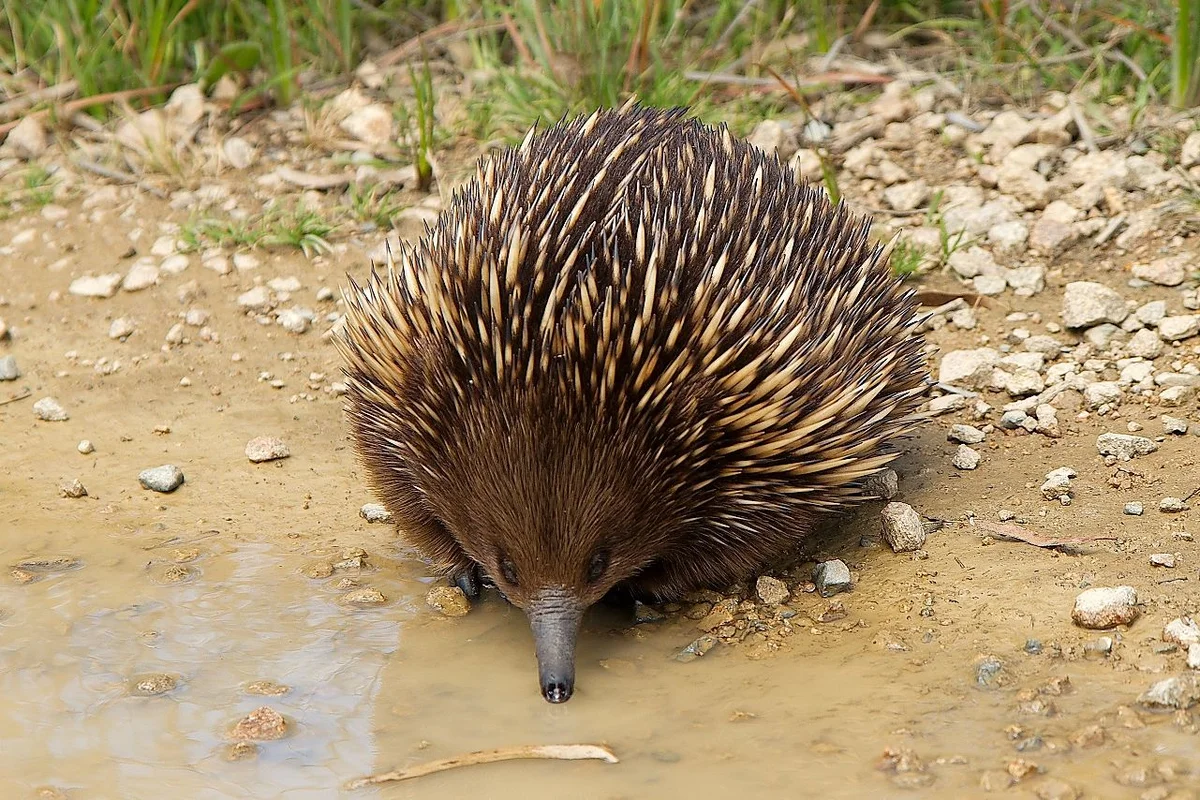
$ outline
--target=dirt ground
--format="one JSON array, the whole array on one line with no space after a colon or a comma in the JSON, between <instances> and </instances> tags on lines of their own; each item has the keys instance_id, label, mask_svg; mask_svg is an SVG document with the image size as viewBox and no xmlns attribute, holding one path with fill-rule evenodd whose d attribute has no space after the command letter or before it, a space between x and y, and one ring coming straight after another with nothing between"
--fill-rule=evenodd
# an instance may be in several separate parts
<instances>
[{"instance_id":1,"label":"dirt ground","mask_svg":"<svg viewBox=\"0 0 1200 800\"><path fill-rule=\"evenodd\" d=\"M799 589L788 603L798 621L769 648L723 644L685 664L673 656L703 633L688 614L632 627L605 609L589 617L580 647L577 696L559 707L538 695L531 637L523 615L490 598L461 618L443 618L424 603L434 577L386 524L369 524L358 511L368 501L341 417L339 359L323 333L339 302L317 294L365 271L382 234L355 235L316 259L291 250L256 250L257 267L218 275L193 252L185 269L147 288L102 299L73 296L67 287L83 274L123 273L189 212L143 192L84 178L79 193L0 223L0 314L13 332L0 354L15 356L22 375L0 391L0 697L0 786L4 797L404 797L784 797L964 797L996 792L1012 797L1179 798L1200 796L1200 741L1191 711L1154 712L1138 699L1156 681L1185 672L1185 651L1162 643L1163 625L1198 608L1195 512L1159 513L1158 499L1200 489L1200 436L1166 436L1153 454L1110 467L1097 452L1095 436L1139 423L1155 438L1164 410L1200 428L1196 402L1173 410L1131 399L1107 416L1060 411L1061 438L997 429L979 446L983 464L970 472L952 467L951 423L983 424L967 409L938 417L905 449L897 498L944 524L918 553L895 553L877 540L879 501L841 519L819 538L794 574L804 577L817 559L842 558L853 570L854 588L831 599ZM1084 243L1045 261L1047 288L1033 297L1000 296L978 310L975 330L944 327L928 336L939 352L997 344L1018 325L1039 333L1058 316L1067 281L1099 280L1138 300L1179 302L1175 287L1126 288L1128 254ZM526 762L474 767L376 789L342 791L348 779L491 746L574 742L606 743L621 762ZM1134 586L1141 614L1130 626L1084 631L1070 619L1075 596L1089 586ZM295 277L290 300L322 316L308 331L297 335L238 306L238 296L273 279ZM238 747L230 736L237 721L263 705L283 714L288 735ZM998 523L1004 510L1037 534L1083 540L1060 549L1002 540L971 520ZM139 472L165 463L181 467L186 483L168 495L141 488ZM1048 470L1075 468L1071 505L1045 501L1038 491ZM245 445L259 435L280 437L291 450L287 459L251 464ZM1153 255L1197 255L1194 237L1156 240ZM40 421L32 404L50 395L70 418ZM937 272L920 280L922 288L959 291L957 280ZM346 594L376 588L385 602L355 607ZM173 689L143 697L148 675L172 677ZM123 317L135 328L124 341L109 338L110 325ZM1165 357L1196 364L1194 340ZM64 497L60 487L78 478L87 496ZM191 308L211 314L201 327L182 319ZM1150 565L1156 553L1175 554L1174 569ZM263 696L260 681L284 684L287 693ZM996 420L1007 397L985 392ZM1146 503L1142 517L1122 513L1130 500ZM72 558L68 566L21 561Z\"/></svg>"}]
</instances>

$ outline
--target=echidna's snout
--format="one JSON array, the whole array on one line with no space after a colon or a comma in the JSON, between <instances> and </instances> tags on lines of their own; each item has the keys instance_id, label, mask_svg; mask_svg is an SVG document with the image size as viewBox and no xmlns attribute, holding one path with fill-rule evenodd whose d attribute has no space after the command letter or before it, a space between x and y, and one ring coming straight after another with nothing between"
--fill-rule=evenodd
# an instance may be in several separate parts
<instances>
[{"instance_id":1,"label":"echidna's snout","mask_svg":"<svg viewBox=\"0 0 1200 800\"><path fill-rule=\"evenodd\" d=\"M553 703L565 703L573 694L575 682L575 648L584 609L576 598L560 588L542 591L528 604L526 611L534 635L541 693L547 701Z\"/></svg>"}]
</instances>

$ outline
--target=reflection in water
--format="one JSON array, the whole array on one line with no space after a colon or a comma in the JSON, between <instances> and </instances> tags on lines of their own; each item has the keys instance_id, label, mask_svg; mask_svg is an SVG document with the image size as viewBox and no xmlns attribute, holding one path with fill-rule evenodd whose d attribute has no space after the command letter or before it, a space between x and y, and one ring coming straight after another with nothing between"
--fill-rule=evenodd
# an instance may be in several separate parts
<instances>
[{"instance_id":1,"label":"reflection in water","mask_svg":"<svg viewBox=\"0 0 1200 800\"><path fill-rule=\"evenodd\" d=\"M151 798L170 791L189 798L271 797L320 798L335 796L345 779L374 770L373 715L382 666L397 646L404 602L374 610L348 611L337 603L338 593L296 574L299 563L262 545L240 544L237 550L208 554L191 565L201 573L197 579L164 585L152 581L134 549L102 566L99 555L79 571L46 575L32 585L0 587L0 697L0 785L8 784L3 796L27 796L33 786L75 787L91 797ZM224 733L236 720L262 704L276 709L293 723L291 735L281 741L261 743L258 759L229 764L223 757ZM166 673L178 678L178 687L162 697L129 696L129 678L148 673ZM292 687L284 697L254 697L244 691L245 684L266 678ZM382 571L368 575L372 583L396 598L395 580ZM26 553L3 552L4 563L11 564Z\"/></svg>"}]
</instances>

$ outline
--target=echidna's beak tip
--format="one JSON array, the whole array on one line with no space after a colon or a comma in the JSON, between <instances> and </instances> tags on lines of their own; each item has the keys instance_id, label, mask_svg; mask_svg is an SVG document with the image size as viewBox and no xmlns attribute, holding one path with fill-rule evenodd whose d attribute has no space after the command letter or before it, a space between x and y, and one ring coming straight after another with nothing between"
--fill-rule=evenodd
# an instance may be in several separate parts
<instances>
[{"instance_id":1,"label":"echidna's beak tip","mask_svg":"<svg viewBox=\"0 0 1200 800\"><path fill-rule=\"evenodd\" d=\"M573 681L552 679L542 685L542 692L544 697L548 702L557 704L566 702L573 695Z\"/></svg>"}]
</instances>

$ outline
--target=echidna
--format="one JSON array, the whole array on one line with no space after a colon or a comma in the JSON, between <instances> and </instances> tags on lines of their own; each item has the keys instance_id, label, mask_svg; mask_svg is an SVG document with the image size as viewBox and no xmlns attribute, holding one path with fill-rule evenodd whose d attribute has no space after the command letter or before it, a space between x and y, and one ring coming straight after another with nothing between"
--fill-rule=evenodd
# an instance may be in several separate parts
<instances>
[{"instance_id":1,"label":"echidna","mask_svg":"<svg viewBox=\"0 0 1200 800\"><path fill-rule=\"evenodd\" d=\"M651 109L632 103L530 132L519 146L480 163L475 179L460 190L416 246L404 246L361 285L351 279L339 347L346 361L348 416L369 483L411 541L473 598L485 579L528 615L535 639L542 695L551 702L564 702L574 693L575 643L584 610L614 590L651 600L667 600L697 588L727 587L796 548L819 511L838 509L863 496L861 482L896 458L888 443L914 428L927 379L915 299L888 270L890 248L870 242L868 220L858 218L763 152L678 110Z\"/></svg>"}]
</instances>

